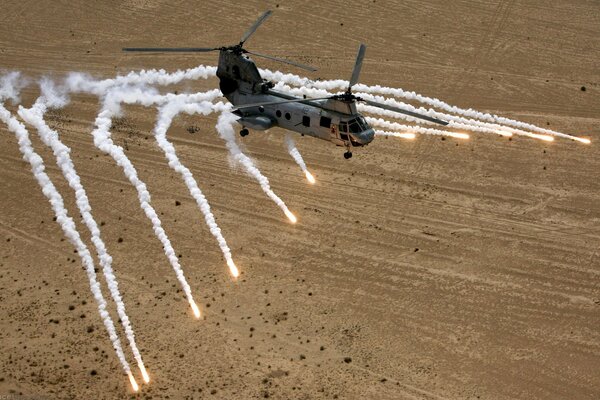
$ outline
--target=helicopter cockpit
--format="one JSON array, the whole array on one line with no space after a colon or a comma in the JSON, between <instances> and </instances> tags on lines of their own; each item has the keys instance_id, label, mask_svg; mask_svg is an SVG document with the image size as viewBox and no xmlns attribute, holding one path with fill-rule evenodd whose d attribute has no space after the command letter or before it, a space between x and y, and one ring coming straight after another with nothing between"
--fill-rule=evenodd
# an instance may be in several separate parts
<instances>
[{"instance_id":1,"label":"helicopter cockpit","mask_svg":"<svg viewBox=\"0 0 600 400\"><path fill-rule=\"evenodd\" d=\"M372 142L374 135L374 130L371 128L363 117L359 115L347 121L340 121L339 126L339 132L342 140L351 140L352 144L356 146L362 146Z\"/></svg>"}]
</instances>

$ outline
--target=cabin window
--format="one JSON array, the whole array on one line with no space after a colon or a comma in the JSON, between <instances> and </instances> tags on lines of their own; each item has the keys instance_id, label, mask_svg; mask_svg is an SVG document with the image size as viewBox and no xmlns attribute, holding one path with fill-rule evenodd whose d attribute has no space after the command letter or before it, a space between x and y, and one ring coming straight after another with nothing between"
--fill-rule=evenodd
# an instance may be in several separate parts
<instances>
[{"instance_id":1,"label":"cabin window","mask_svg":"<svg viewBox=\"0 0 600 400\"><path fill-rule=\"evenodd\" d=\"M259 106L258 110L260 111L258 112L264 113L265 110L263 106Z\"/></svg>"},{"instance_id":2,"label":"cabin window","mask_svg":"<svg viewBox=\"0 0 600 400\"><path fill-rule=\"evenodd\" d=\"M347 132L347 124L345 123L340 123L339 126L339 131L342 132Z\"/></svg>"},{"instance_id":3,"label":"cabin window","mask_svg":"<svg viewBox=\"0 0 600 400\"><path fill-rule=\"evenodd\" d=\"M280 118L282 115L281 111L279 110L277 110L276 113L277 118Z\"/></svg>"},{"instance_id":4,"label":"cabin window","mask_svg":"<svg viewBox=\"0 0 600 400\"><path fill-rule=\"evenodd\" d=\"M310 117L308 116L303 116L302 121L303 126L308 127L310 127Z\"/></svg>"},{"instance_id":5,"label":"cabin window","mask_svg":"<svg viewBox=\"0 0 600 400\"><path fill-rule=\"evenodd\" d=\"M288 111L288 113L285 113L285 118L286 120L290 120L291 119L291 115Z\"/></svg>"},{"instance_id":6,"label":"cabin window","mask_svg":"<svg viewBox=\"0 0 600 400\"><path fill-rule=\"evenodd\" d=\"M326 117L322 116L320 119L320 126L323 127L329 128L331 124L331 118Z\"/></svg>"}]
</instances>

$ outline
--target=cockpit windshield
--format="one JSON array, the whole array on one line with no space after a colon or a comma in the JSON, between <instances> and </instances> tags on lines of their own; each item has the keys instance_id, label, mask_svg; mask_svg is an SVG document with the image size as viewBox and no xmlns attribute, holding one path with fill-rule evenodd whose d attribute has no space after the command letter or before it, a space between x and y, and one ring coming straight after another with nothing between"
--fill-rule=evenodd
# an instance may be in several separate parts
<instances>
[{"instance_id":1,"label":"cockpit windshield","mask_svg":"<svg viewBox=\"0 0 600 400\"><path fill-rule=\"evenodd\" d=\"M359 133L368 129L368 125L362 116L353 119L349 121L348 122L349 132L352 133Z\"/></svg>"}]
</instances>

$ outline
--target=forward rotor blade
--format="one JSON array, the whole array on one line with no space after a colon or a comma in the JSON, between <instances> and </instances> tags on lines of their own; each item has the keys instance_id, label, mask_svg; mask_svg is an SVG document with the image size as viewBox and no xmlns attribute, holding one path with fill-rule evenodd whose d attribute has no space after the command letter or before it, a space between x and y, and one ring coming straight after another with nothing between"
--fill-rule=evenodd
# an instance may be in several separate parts
<instances>
[{"instance_id":1,"label":"forward rotor blade","mask_svg":"<svg viewBox=\"0 0 600 400\"><path fill-rule=\"evenodd\" d=\"M260 57L280 62L295 66L312 72L317 71L317 69L313 67L302 64L295 62L263 54L249 51L246 51L247 53Z\"/></svg>"},{"instance_id":2,"label":"forward rotor blade","mask_svg":"<svg viewBox=\"0 0 600 400\"><path fill-rule=\"evenodd\" d=\"M268 10L259 17L256 21L244 34L240 42L240 45L243 45L248 39L257 29L272 13L272 11Z\"/></svg>"},{"instance_id":3,"label":"forward rotor blade","mask_svg":"<svg viewBox=\"0 0 600 400\"><path fill-rule=\"evenodd\" d=\"M122 51L129 52L208 52L212 51L219 50L219 48L123 48Z\"/></svg>"},{"instance_id":4,"label":"forward rotor blade","mask_svg":"<svg viewBox=\"0 0 600 400\"><path fill-rule=\"evenodd\" d=\"M286 99L279 101L268 102L258 103L254 103L236 106L232 109L235 110L263 106L275 105L280 104L298 102L307 102L317 100L323 100L332 98L330 95L329 97L315 98L308 98L290 99Z\"/></svg>"},{"instance_id":5,"label":"forward rotor blade","mask_svg":"<svg viewBox=\"0 0 600 400\"><path fill-rule=\"evenodd\" d=\"M406 110L392 106L367 100L362 99L360 100L364 102L369 105L388 110L395 112L401 113L406 115L425 120L445 126L448 125L448 122L441 120L425 115Z\"/></svg>"},{"instance_id":6,"label":"forward rotor blade","mask_svg":"<svg viewBox=\"0 0 600 400\"><path fill-rule=\"evenodd\" d=\"M352 86L354 86L358 81L366 49L366 45L365 45L361 43L359 47L359 48L356 60L352 74L349 84L348 91L351 91Z\"/></svg>"}]
</instances>

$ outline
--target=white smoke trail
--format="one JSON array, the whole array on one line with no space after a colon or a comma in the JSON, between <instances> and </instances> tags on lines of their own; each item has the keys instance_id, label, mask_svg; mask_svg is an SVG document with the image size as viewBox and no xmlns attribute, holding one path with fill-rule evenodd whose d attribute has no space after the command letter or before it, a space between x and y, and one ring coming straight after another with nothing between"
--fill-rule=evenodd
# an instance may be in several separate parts
<instances>
[{"instance_id":1,"label":"white smoke trail","mask_svg":"<svg viewBox=\"0 0 600 400\"><path fill-rule=\"evenodd\" d=\"M173 269L191 307L196 318L200 318L200 311L193 298L191 289L183 273L177 256L156 212L150 203L151 199L145 183L139 179L137 171L120 146L114 144L109 131L112 124L112 117L121 111L118 98L131 89L125 87L115 88L108 92L104 100L102 108L95 121L96 129L92 132L95 146L112 157L119 166L121 166L126 176L136 189L138 194L140 205L148 219L152 222L153 228L155 234L162 244L166 255Z\"/></svg>"},{"instance_id":2,"label":"white smoke trail","mask_svg":"<svg viewBox=\"0 0 600 400\"><path fill-rule=\"evenodd\" d=\"M495 124L501 124L506 125L524 130L528 130L542 133L548 135L560 137L577 141L588 144L590 143L589 139L582 138L543 128L527 123L487 113L480 112L472 109L464 109L450 105L438 99L423 96L414 92L406 91L399 88L384 87L379 85L370 86L362 84L357 84L352 88L358 92L389 95L423 103L446 111L447 112L481 120ZM297 86L305 86L329 91L336 90L345 90L348 86L348 81L341 80L315 81L292 74L285 74L277 71L275 72L260 69L263 78Z\"/></svg>"},{"instance_id":3,"label":"white smoke trail","mask_svg":"<svg viewBox=\"0 0 600 400\"><path fill-rule=\"evenodd\" d=\"M72 73L67 76L65 83L70 92L77 92L92 93L99 97L105 95L109 89L118 86L133 85L159 85L163 86L167 85L176 84L184 80L190 80L205 79L216 76L216 67L203 65L183 71L179 70L172 73L168 73L164 70L144 70L137 72L131 72L128 74L111 79L99 80L94 80L90 75L82 73Z\"/></svg>"},{"instance_id":4,"label":"white smoke trail","mask_svg":"<svg viewBox=\"0 0 600 400\"><path fill-rule=\"evenodd\" d=\"M379 118L366 117L367 122L372 126L381 127L389 129L399 130L404 132L443 136L447 136L462 139L468 139L470 135L463 133L459 133L424 127L418 126L410 126L388 121L383 119Z\"/></svg>"},{"instance_id":5,"label":"white smoke trail","mask_svg":"<svg viewBox=\"0 0 600 400\"><path fill-rule=\"evenodd\" d=\"M411 128L411 132L417 132L425 134L432 134L452 137L456 137L465 139L470 137L467 134L431 128L425 128L418 125L413 126L401 125L403 127ZM358 105L358 110L365 113L388 116L395 118L405 119L411 122L415 122L415 118L398 113L376 107L365 105ZM496 134L498 131L486 128L479 128L475 129L470 125L453 122L450 122L447 127L465 130ZM394 124L394 122L368 116L366 116L366 121L375 126L390 128L389 124ZM508 133L505 135L513 135Z\"/></svg>"},{"instance_id":6,"label":"white smoke trail","mask_svg":"<svg viewBox=\"0 0 600 400\"><path fill-rule=\"evenodd\" d=\"M51 148L56 158L57 163L69 185L75 193L77 206L84 222L91 234L91 239L96 249L97 255L112 298L117 306L117 311L134 357L142 374L144 381L149 383L149 376L147 372L135 340L135 335L126 311L125 305L120 293L117 281L112 268L112 258L108 252L101 236L99 228L91 212L91 207L85 190L82 185L69 153L70 149L60 141L58 132L50 128L43 119L48 107L59 108L66 104L65 99L52 94L54 90L50 81L42 80L41 86L43 94L29 110L19 106L18 115L26 122L35 127L44 144Z\"/></svg>"},{"instance_id":7,"label":"white smoke trail","mask_svg":"<svg viewBox=\"0 0 600 400\"><path fill-rule=\"evenodd\" d=\"M356 93L357 96L370 100L430 116L436 118L448 121L449 123L448 127L476 132L494 134L511 137L514 134L547 141L552 140L552 136L536 134L519 129L457 116L449 114L438 112L432 109L426 109L422 107L415 107L409 104L397 101L394 99L375 96L368 93ZM359 110L367 113L386 116L393 118L406 120L414 123L435 125L435 123L392 111L359 103L357 106ZM293 95L309 95L315 97L321 97L331 95L332 93L322 89L306 88L293 88L280 81L275 85L274 89Z\"/></svg>"},{"instance_id":8,"label":"white smoke trail","mask_svg":"<svg viewBox=\"0 0 600 400\"><path fill-rule=\"evenodd\" d=\"M98 310L109 335L111 342L124 371L128 376L135 392L139 389L134 379L129 365L125 357L113 322L106 308L106 303L96 276L93 259L87 247L83 242L72 219L68 214L61 196L46 173L42 158L34 150L28 132L24 125L9 113L10 112L0 103L0 118L17 137L19 148L25 160L30 164L34 175L44 194L48 199L56 216L57 221L61 227L65 235L76 249L86 270L91 290L98 306Z\"/></svg>"},{"instance_id":9,"label":"white smoke trail","mask_svg":"<svg viewBox=\"0 0 600 400\"><path fill-rule=\"evenodd\" d=\"M246 169L247 173L257 180L263 190L271 200L277 204L292 223L297 223L297 218L289 210L285 203L271 190L268 179L260 172L251 159L242 152L235 139L235 132L232 124L238 119L235 115L229 112L224 112L219 116L216 128L219 134L225 141L228 149L234 161L238 162Z\"/></svg>"},{"instance_id":10,"label":"white smoke trail","mask_svg":"<svg viewBox=\"0 0 600 400\"><path fill-rule=\"evenodd\" d=\"M438 112L434 110L421 107L418 108L411 105L388 98L362 93L356 94L366 99L389 105L447 121L448 123L447 127L472 131L477 132L495 134L503 136L511 136L514 134L549 141L553 140L552 136L537 134L514 128L466 118ZM400 113L363 104L359 104L357 109L369 113L403 119L421 124L435 125L435 123L429 121L411 117Z\"/></svg>"},{"instance_id":11,"label":"white smoke trail","mask_svg":"<svg viewBox=\"0 0 600 400\"><path fill-rule=\"evenodd\" d=\"M232 258L230 250L213 216L208 202L199 188L190 170L179 161L174 147L166 138L166 133L174 117L181 112L191 113L198 113L206 115L216 110L222 111L230 108L221 103L214 105L209 102L221 96L221 92L217 89L203 93L191 94L182 94L176 95L172 94L162 95L146 91L142 88L129 88L125 90L115 90L111 93L112 101L116 103L139 104L146 106L155 105L163 105L159 110L158 120L155 129L155 136L158 144L164 152L170 167L181 174L191 194L196 201L198 206L205 216L205 220L211 232L216 239L223 253L233 278L239 277L239 272Z\"/></svg>"},{"instance_id":12,"label":"white smoke trail","mask_svg":"<svg viewBox=\"0 0 600 400\"><path fill-rule=\"evenodd\" d=\"M230 108L220 103L217 106L208 101L197 103L188 104L184 98L181 98L167 103L159 109L157 121L154 130L155 137L159 146L164 152L170 167L181 175L191 195L195 200L205 219L211 233L216 239L229 267L231 275L236 279L239 275L239 271L232 258L230 249L217 224L208 202L204 195L200 189L196 180L190 170L181 163L176 153L174 146L166 137L167 132L172 122L173 118L181 112L185 112L189 114L196 113L207 115L211 113L216 109L223 109Z\"/></svg>"},{"instance_id":13,"label":"white smoke trail","mask_svg":"<svg viewBox=\"0 0 600 400\"><path fill-rule=\"evenodd\" d=\"M315 184L315 180L313 176L308 170L306 165L300 153L296 147L294 142L290 134L286 134L285 140L288 150L289 154L290 154L301 169L305 175L307 179L310 184Z\"/></svg>"}]
</instances>

